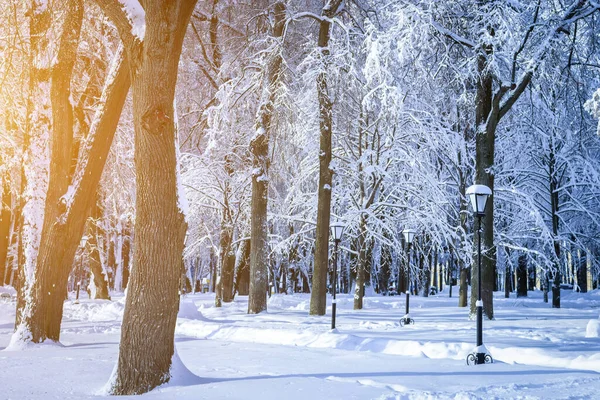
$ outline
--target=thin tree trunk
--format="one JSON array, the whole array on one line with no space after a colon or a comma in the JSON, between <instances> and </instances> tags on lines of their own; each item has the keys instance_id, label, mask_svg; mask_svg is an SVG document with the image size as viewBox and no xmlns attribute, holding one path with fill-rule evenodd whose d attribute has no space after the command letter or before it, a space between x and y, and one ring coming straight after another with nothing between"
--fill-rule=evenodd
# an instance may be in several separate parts
<instances>
[{"instance_id":1,"label":"thin tree trunk","mask_svg":"<svg viewBox=\"0 0 600 400\"><path fill-rule=\"evenodd\" d=\"M91 279L90 286L93 286L94 290L91 290L91 299L101 299L110 300L110 297L108 287L108 278L101 262L100 251L97 240L99 236L99 228L97 224L102 215L102 211L98 199L96 203L93 207L92 218L88 219L89 231L89 235L87 243L90 249L89 265L91 274Z\"/></svg>"},{"instance_id":2,"label":"thin tree trunk","mask_svg":"<svg viewBox=\"0 0 600 400\"><path fill-rule=\"evenodd\" d=\"M512 279L511 281L510 266L510 249L507 247L505 247L506 260L505 261L505 278L504 282L505 288L505 298L509 298L510 296L511 287Z\"/></svg>"},{"instance_id":3,"label":"thin tree trunk","mask_svg":"<svg viewBox=\"0 0 600 400\"><path fill-rule=\"evenodd\" d=\"M284 3L278 2L275 6L275 24L273 30L273 36L277 43L275 51L268 63L267 70L267 79L264 83L262 102L257 113L256 133L250 144L251 151L253 155L251 220L250 280L250 289L248 305L248 314L256 314L267 310L267 293L269 286L268 278L269 252L267 237L268 233L267 211L268 202L269 166L269 143L273 128L273 120L276 116L276 104L278 88L281 83L282 62L281 47L285 24L285 15L286 11Z\"/></svg>"},{"instance_id":4,"label":"thin tree trunk","mask_svg":"<svg viewBox=\"0 0 600 400\"><path fill-rule=\"evenodd\" d=\"M549 188L551 204L552 232L554 241L553 245L554 249L554 257L553 261L554 273L554 278L552 288L552 308L560 308L560 294L561 272L560 265L561 253L560 244L558 236L559 232L559 217L558 213L559 209L558 182L556 167L556 159L553 140L551 136L550 141L550 151L548 164L549 166Z\"/></svg>"},{"instance_id":5,"label":"thin tree trunk","mask_svg":"<svg viewBox=\"0 0 600 400\"><path fill-rule=\"evenodd\" d=\"M225 187L223 211L221 230L221 239L220 243L221 259L221 277L220 281L221 289L221 300L228 303L233 301L233 286L235 262L235 252L232 244L234 231L233 222L233 216L229 205L230 187L229 182L225 182ZM233 170L229 161L228 157L226 157L225 164L226 171L230 177L233 175Z\"/></svg>"},{"instance_id":6,"label":"thin tree trunk","mask_svg":"<svg viewBox=\"0 0 600 400\"><path fill-rule=\"evenodd\" d=\"M5 285L5 278L7 267L7 259L10 240L10 234L12 211L12 201L11 188L8 171L7 170L2 178L2 195L0 199L0 286ZM3 162L0 158L0 164Z\"/></svg>"},{"instance_id":7,"label":"thin tree trunk","mask_svg":"<svg viewBox=\"0 0 600 400\"><path fill-rule=\"evenodd\" d=\"M310 309L310 315L325 315L326 309L327 280L329 239L329 230L331 206L332 172L330 166L332 155L332 130L333 126L332 109L332 103L328 93L328 75L324 65L317 77L317 93L319 106L320 136L317 220L315 239L314 264ZM327 2L322 11L322 19L319 26L318 48L326 66L329 53L329 47L331 20L336 13L342 0L333 0Z\"/></svg>"},{"instance_id":8,"label":"thin tree trunk","mask_svg":"<svg viewBox=\"0 0 600 400\"><path fill-rule=\"evenodd\" d=\"M359 227L358 248L357 272L354 299L354 309L359 310L363 308L363 302L365 286L365 272L367 261L366 218L362 213L360 217Z\"/></svg>"}]
</instances>

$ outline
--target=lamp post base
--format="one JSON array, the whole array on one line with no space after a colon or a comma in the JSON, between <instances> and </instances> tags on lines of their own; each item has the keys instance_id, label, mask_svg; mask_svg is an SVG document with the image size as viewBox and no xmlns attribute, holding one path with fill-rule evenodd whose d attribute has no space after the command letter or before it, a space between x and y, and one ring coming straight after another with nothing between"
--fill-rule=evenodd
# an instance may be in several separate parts
<instances>
[{"instance_id":1,"label":"lamp post base","mask_svg":"<svg viewBox=\"0 0 600 400\"><path fill-rule=\"evenodd\" d=\"M415 323L414 319L410 318L410 316L411 315L407 314L401 319L400 320L400 326L408 325L411 324L415 324Z\"/></svg>"},{"instance_id":2,"label":"lamp post base","mask_svg":"<svg viewBox=\"0 0 600 400\"><path fill-rule=\"evenodd\" d=\"M482 344L476 348L468 355L466 359L467 365L489 364L493 363L493 359L486 347Z\"/></svg>"}]
</instances>

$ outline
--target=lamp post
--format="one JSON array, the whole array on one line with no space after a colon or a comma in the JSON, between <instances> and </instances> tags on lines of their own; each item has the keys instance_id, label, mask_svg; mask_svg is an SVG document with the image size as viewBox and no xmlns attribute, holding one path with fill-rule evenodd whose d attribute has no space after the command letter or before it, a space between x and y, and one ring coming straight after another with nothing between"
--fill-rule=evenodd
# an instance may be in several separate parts
<instances>
[{"instance_id":1,"label":"lamp post","mask_svg":"<svg viewBox=\"0 0 600 400\"><path fill-rule=\"evenodd\" d=\"M483 343L482 334L482 324L483 304L481 296L482 289L481 256L481 222L485 212L488 197L492 195L491 189L484 185L476 185L469 186L466 193L469 197L476 217L478 221L478 299L476 303L477 319L477 347L472 353L467 356L467 365L493 363L492 357Z\"/></svg>"},{"instance_id":2,"label":"lamp post","mask_svg":"<svg viewBox=\"0 0 600 400\"><path fill-rule=\"evenodd\" d=\"M411 244L414 238L416 231L411 229L404 229L402 232L405 240L407 251L407 264L406 279L407 283L406 290L406 311L405 315L400 322L402 326L408 324L414 324L414 319L410 318L409 311L410 285L410 250Z\"/></svg>"},{"instance_id":3,"label":"lamp post","mask_svg":"<svg viewBox=\"0 0 600 400\"><path fill-rule=\"evenodd\" d=\"M334 240L334 257L333 268L332 297L333 295L332 304L332 314L331 329L335 329L336 315L336 302L337 282L338 246L341 240L345 226L343 223L338 221L330 224L331 233Z\"/></svg>"}]
</instances>

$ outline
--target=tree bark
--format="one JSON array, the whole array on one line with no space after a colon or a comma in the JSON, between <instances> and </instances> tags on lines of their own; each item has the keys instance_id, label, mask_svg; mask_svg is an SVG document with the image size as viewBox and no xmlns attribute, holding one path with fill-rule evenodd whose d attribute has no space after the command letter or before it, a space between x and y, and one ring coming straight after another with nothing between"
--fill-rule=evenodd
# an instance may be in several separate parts
<instances>
[{"instance_id":1,"label":"tree bark","mask_svg":"<svg viewBox=\"0 0 600 400\"><path fill-rule=\"evenodd\" d=\"M236 259L236 276L234 288L234 292L239 294L245 296L249 294L249 261L251 244L250 243L250 239L246 239L241 242Z\"/></svg>"},{"instance_id":2,"label":"tree bark","mask_svg":"<svg viewBox=\"0 0 600 400\"><path fill-rule=\"evenodd\" d=\"M505 264L505 277L504 282L505 288L504 286L505 292L505 298L509 298L511 290L512 282L510 271L510 249L507 247L505 247L505 253L506 257Z\"/></svg>"},{"instance_id":3,"label":"tree bark","mask_svg":"<svg viewBox=\"0 0 600 400\"><path fill-rule=\"evenodd\" d=\"M220 251L221 270L220 285L220 297L218 294L216 298L228 303L233 301L233 286L235 262L235 252L232 244L234 232L234 220L229 202L230 192L230 185L228 180L224 184L224 196L221 226ZM228 156L226 156L225 163L225 169L229 177L232 177L234 171Z\"/></svg>"},{"instance_id":4,"label":"tree bark","mask_svg":"<svg viewBox=\"0 0 600 400\"><path fill-rule=\"evenodd\" d=\"M6 283L5 279L7 268L7 259L10 240L10 232L12 212L11 213L12 203L11 187L8 172L7 170L2 178L2 195L0 199L0 286L2 286ZM0 158L0 164L3 162Z\"/></svg>"},{"instance_id":5,"label":"tree bark","mask_svg":"<svg viewBox=\"0 0 600 400\"><path fill-rule=\"evenodd\" d=\"M359 310L363 308L363 300L365 288L365 272L367 261L366 218L363 213L361 215L359 224L358 248L357 272L354 299L354 310Z\"/></svg>"},{"instance_id":6,"label":"tree bark","mask_svg":"<svg viewBox=\"0 0 600 400\"><path fill-rule=\"evenodd\" d=\"M50 66L38 61L55 58L53 52L48 49L48 31L52 22L50 12L47 7L33 0L29 9L30 17L29 32L30 36L29 69L29 84L26 109L27 114L26 125L22 145L23 156L21 170L21 184L19 200L15 212L18 245L17 256L18 273L17 278L17 307L15 328L16 334L12 340L29 337L29 332L20 324L27 316L29 309L25 310L25 303L31 296L42 226L40 222L43 218L44 203L48 182L48 164L46 149L52 116L46 111L51 109L48 89L50 85Z\"/></svg>"},{"instance_id":7,"label":"tree bark","mask_svg":"<svg viewBox=\"0 0 600 400\"><path fill-rule=\"evenodd\" d=\"M518 257L517 274L517 298L522 297L527 297L528 283L529 278L527 262L527 256L523 254Z\"/></svg>"},{"instance_id":8,"label":"tree bark","mask_svg":"<svg viewBox=\"0 0 600 400\"><path fill-rule=\"evenodd\" d=\"M282 51L282 38L285 26L285 4L278 1L275 5L275 24L273 30L273 36L276 43L276 49L268 62L266 82L263 83L264 87L261 101L256 120L256 133L250 144L250 148L253 156L251 226L250 275L250 286L248 306L248 314L256 314L267 310L268 273L269 259L268 255L269 251L267 238L268 232L267 212L268 202L269 167L270 163L269 154L269 143L273 128L272 124L276 111L275 106L278 88L281 83Z\"/></svg>"},{"instance_id":9,"label":"tree bark","mask_svg":"<svg viewBox=\"0 0 600 400\"><path fill-rule=\"evenodd\" d=\"M108 284L108 278L101 262L100 251L97 240L99 236L99 229L97 223L101 217L102 211L100 206L97 201L93 207L92 218L88 219L89 231L89 237L87 243L90 249L89 265L91 274L90 285L94 285L94 290L91 291L91 298L98 299L110 300Z\"/></svg>"},{"instance_id":10,"label":"tree bark","mask_svg":"<svg viewBox=\"0 0 600 400\"><path fill-rule=\"evenodd\" d=\"M317 77L317 92L319 107L320 141L319 160L319 171L317 217L314 257L314 265L310 307L309 315L325 315L326 309L327 279L328 264L329 230L331 206L332 173L330 166L332 155L332 130L333 126L332 109L332 103L328 93L328 73L323 66ZM321 58L326 60L330 53L328 48L330 37L331 19L337 12L342 0L326 1L326 5L322 10L322 19L319 25L319 33L318 44Z\"/></svg>"},{"instance_id":11,"label":"tree bark","mask_svg":"<svg viewBox=\"0 0 600 400\"><path fill-rule=\"evenodd\" d=\"M550 139L550 148L548 164L549 168L549 191L551 208L552 228L554 255L553 261L554 277L552 288L552 308L560 308L560 294L561 272L560 266L561 252L559 237L559 217L558 213L559 209L558 182L556 167L556 158L553 140L552 136Z\"/></svg>"},{"instance_id":12,"label":"tree bark","mask_svg":"<svg viewBox=\"0 0 600 400\"><path fill-rule=\"evenodd\" d=\"M129 87L128 65L122 51L118 51L105 86L100 108L96 115L85 147L82 152L80 166L74 178L72 195L67 194L68 181L64 183L70 163L70 150L61 154L61 148L52 154L55 171L50 177L59 180L60 192L54 188L51 197L55 200L47 202L48 215L45 219L37 265L35 285L32 295L31 311L24 322L31 333L31 341L40 343L46 339L59 340L65 289L70 269L92 205L95 200L96 191L121 113ZM58 146L63 142L59 140L54 142ZM72 117L70 121L72 127Z\"/></svg>"},{"instance_id":13,"label":"tree bark","mask_svg":"<svg viewBox=\"0 0 600 400\"><path fill-rule=\"evenodd\" d=\"M131 271L121 333L121 339L117 367L109 384L112 395L128 395L145 393L170 380L172 361L175 356L174 331L179 304L180 270L186 230L182 193L178 184L177 136L174 106L175 91L183 40L196 0L169 1L147 0L143 2L145 29L143 43L135 36L129 19L118 0L97 0L98 3L116 25L127 52L130 63L133 99L136 184L136 209L133 270Z\"/></svg>"},{"instance_id":14,"label":"tree bark","mask_svg":"<svg viewBox=\"0 0 600 400\"><path fill-rule=\"evenodd\" d=\"M477 82L476 103L476 183L488 186L494 192L494 176L491 171L494 164L495 134L497 117L493 122L489 115L492 111L493 89L493 78L488 68L488 58L493 53L491 48L481 49L477 59L477 67L480 78ZM493 225L494 217L493 194L487 201L485 216L482 220L482 257L481 278L477 266L478 255L474 254L474 265L471 271L471 314L475 315L475 304L478 298L478 281L482 278L481 285L482 290L481 297L484 306L483 310L488 319L493 319L493 292L495 281L496 254L493 242ZM475 245L474 252L478 253Z\"/></svg>"}]
</instances>

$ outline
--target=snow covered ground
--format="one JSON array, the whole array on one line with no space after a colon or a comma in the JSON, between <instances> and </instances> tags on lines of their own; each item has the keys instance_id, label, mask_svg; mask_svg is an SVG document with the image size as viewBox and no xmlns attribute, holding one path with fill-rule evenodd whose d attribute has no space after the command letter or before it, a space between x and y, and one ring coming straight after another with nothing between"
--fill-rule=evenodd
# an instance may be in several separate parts
<instances>
[{"instance_id":1,"label":"snow covered ground","mask_svg":"<svg viewBox=\"0 0 600 400\"><path fill-rule=\"evenodd\" d=\"M141 397L151 399L310 399L530 399L600 399L600 338L585 333L591 320L598 320L600 311L600 291L583 294L562 291L562 309L553 309L541 301L541 292L530 292L528 299L505 298L498 292L495 301L496 320L484 322L484 341L496 361L492 365L466 366L465 357L475 346L475 322L468 319L467 310L456 307L457 300L444 293L427 298L411 297L411 315L417 324L403 327L398 323L404 312L404 297L367 297L363 311L353 311L351 296L338 296L337 330L330 331L330 307L326 317L308 316L309 295L275 295L269 301L269 312L258 315L246 315L247 297L241 297L219 309L214 307L214 294L188 295L183 299L176 330L177 352L192 375L180 374L175 382ZM97 398L112 371L116 359L124 301L117 294L113 302L84 300L79 305L66 301L61 344L41 345L22 351L0 351L0 399L80 399ZM14 301L0 296L0 350L8 345L14 322Z\"/></svg>"}]
</instances>

